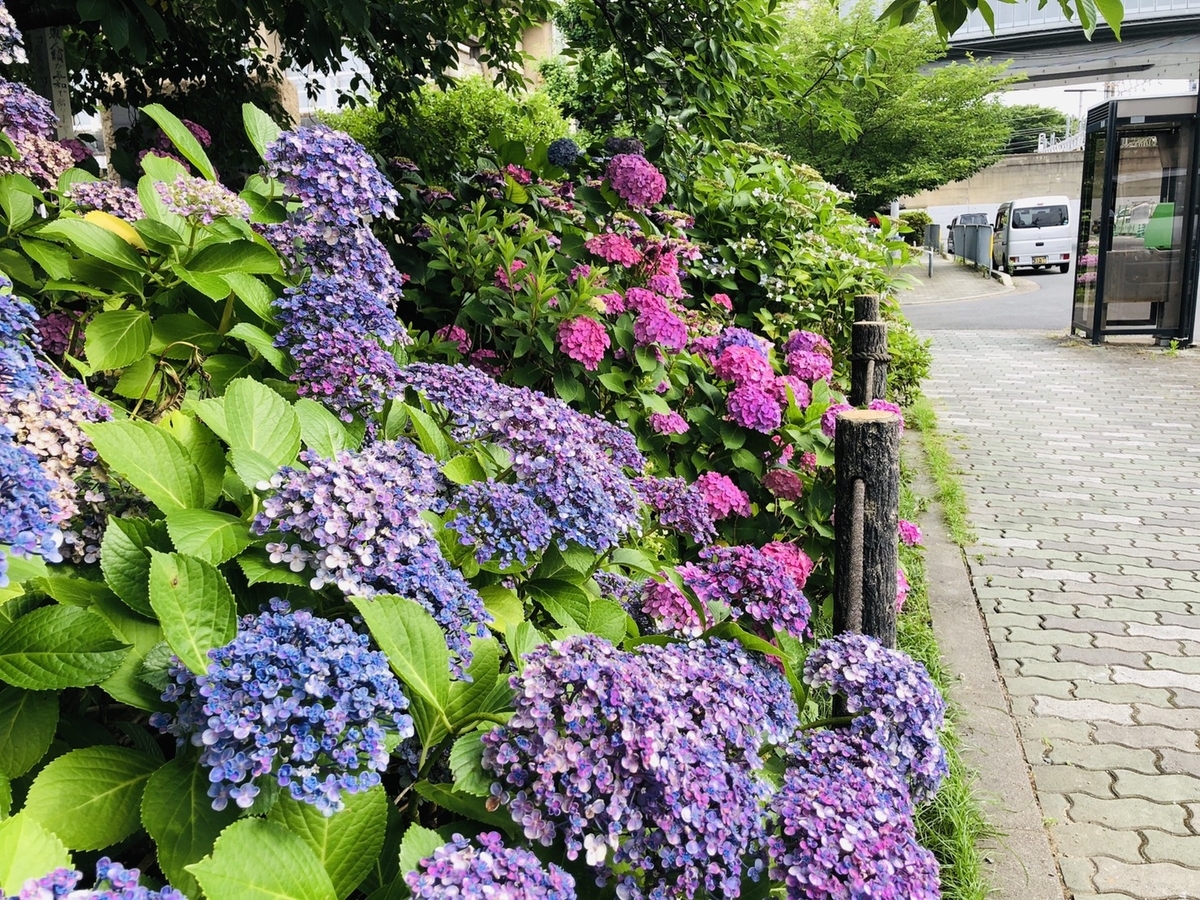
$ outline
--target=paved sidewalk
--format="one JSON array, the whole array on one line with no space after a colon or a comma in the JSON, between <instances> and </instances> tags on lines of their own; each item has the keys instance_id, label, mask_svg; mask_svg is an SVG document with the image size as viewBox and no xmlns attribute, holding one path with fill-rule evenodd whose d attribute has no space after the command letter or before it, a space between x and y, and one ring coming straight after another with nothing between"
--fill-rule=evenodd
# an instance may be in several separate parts
<instances>
[{"instance_id":1,"label":"paved sidewalk","mask_svg":"<svg viewBox=\"0 0 1200 900\"><path fill-rule=\"evenodd\" d=\"M971 299L1010 292L1015 289L992 278L989 274L966 265L952 257L948 259L934 254L932 279L928 274L928 256L922 253L919 264L907 265L902 271L914 280L913 286L903 292L904 305Z\"/></svg>"},{"instance_id":2,"label":"paved sidewalk","mask_svg":"<svg viewBox=\"0 0 1200 900\"><path fill-rule=\"evenodd\" d=\"M1175 358L1145 346L1094 347L1031 332L932 332L935 366L925 391L937 405L941 429L961 437L949 443L959 462L978 543L967 551L971 580L987 625L1069 899L1080 900L1193 900L1200 897L1200 511L1200 351L1183 351Z\"/></svg>"}]
</instances>

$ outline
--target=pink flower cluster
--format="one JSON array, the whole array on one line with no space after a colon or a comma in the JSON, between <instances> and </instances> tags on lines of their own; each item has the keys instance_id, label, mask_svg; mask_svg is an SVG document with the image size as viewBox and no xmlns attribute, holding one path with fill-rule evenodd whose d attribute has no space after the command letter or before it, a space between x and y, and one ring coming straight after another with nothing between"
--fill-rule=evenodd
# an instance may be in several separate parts
<instances>
[{"instance_id":1,"label":"pink flower cluster","mask_svg":"<svg viewBox=\"0 0 1200 900\"><path fill-rule=\"evenodd\" d=\"M494 277L495 285L500 288L507 291L515 291L514 285L519 285L521 279L516 278L517 273L526 268L526 263L522 260L516 258L508 268L501 266L497 268Z\"/></svg>"},{"instance_id":2,"label":"pink flower cluster","mask_svg":"<svg viewBox=\"0 0 1200 900\"><path fill-rule=\"evenodd\" d=\"M642 156L634 154L618 154L609 161L606 173L607 179L615 192L632 207L646 207L659 203L664 197L667 187L665 179L661 173Z\"/></svg>"},{"instance_id":3,"label":"pink flower cluster","mask_svg":"<svg viewBox=\"0 0 1200 900\"><path fill-rule=\"evenodd\" d=\"M717 521L733 514L748 517L752 512L748 494L742 490L728 477L716 472L706 472L697 479L696 486L701 491L713 520Z\"/></svg>"},{"instance_id":4,"label":"pink flower cluster","mask_svg":"<svg viewBox=\"0 0 1200 900\"><path fill-rule=\"evenodd\" d=\"M682 352L687 345L689 335L686 323L678 316L667 299L644 289L632 288L627 291L625 299L627 307L636 310L637 314L634 324L634 339L639 346L647 346L656 344L669 351L677 353Z\"/></svg>"},{"instance_id":5,"label":"pink flower cluster","mask_svg":"<svg viewBox=\"0 0 1200 900\"><path fill-rule=\"evenodd\" d=\"M642 261L642 254L635 246L630 238L622 234L608 232L593 236L586 241L584 245L589 252L607 262L617 264L629 268L639 265Z\"/></svg>"},{"instance_id":6,"label":"pink flower cluster","mask_svg":"<svg viewBox=\"0 0 1200 900\"><path fill-rule=\"evenodd\" d=\"M922 533L920 529L916 524L904 519L900 519L898 524L899 538L902 543L907 546L914 546L919 545L922 539Z\"/></svg>"},{"instance_id":7,"label":"pink flower cluster","mask_svg":"<svg viewBox=\"0 0 1200 900\"><path fill-rule=\"evenodd\" d=\"M783 500L797 501L803 497L803 482L797 474L787 469L771 469L762 479L763 486L774 496Z\"/></svg>"},{"instance_id":8,"label":"pink flower cluster","mask_svg":"<svg viewBox=\"0 0 1200 900\"><path fill-rule=\"evenodd\" d=\"M472 345L468 333L461 327L457 325L446 325L436 331L434 337L439 340L454 343L458 352L462 354L466 354L470 351Z\"/></svg>"},{"instance_id":9,"label":"pink flower cluster","mask_svg":"<svg viewBox=\"0 0 1200 900\"><path fill-rule=\"evenodd\" d=\"M649 423L652 430L661 435L682 434L689 431L689 425L677 412L673 411L665 414L659 413L651 413L649 417Z\"/></svg>"},{"instance_id":10,"label":"pink flower cluster","mask_svg":"<svg viewBox=\"0 0 1200 900\"><path fill-rule=\"evenodd\" d=\"M596 320L586 315L562 321L558 328L558 338L560 349L570 358L580 363L589 371L595 370L610 345L610 339L603 325Z\"/></svg>"}]
</instances>

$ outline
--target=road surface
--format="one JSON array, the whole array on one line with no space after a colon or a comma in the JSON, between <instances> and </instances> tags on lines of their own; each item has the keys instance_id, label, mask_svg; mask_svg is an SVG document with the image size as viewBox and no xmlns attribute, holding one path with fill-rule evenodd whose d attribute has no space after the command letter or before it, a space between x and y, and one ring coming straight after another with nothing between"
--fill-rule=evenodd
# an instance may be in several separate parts
<instances>
[{"instance_id":1,"label":"road surface","mask_svg":"<svg viewBox=\"0 0 1200 900\"><path fill-rule=\"evenodd\" d=\"M1015 290L966 300L921 302L903 302L903 312L918 331L939 329L962 330L1013 330L1066 331L1071 323L1073 270L1065 274L1056 271L1024 272L1013 277Z\"/></svg>"}]
</instances>

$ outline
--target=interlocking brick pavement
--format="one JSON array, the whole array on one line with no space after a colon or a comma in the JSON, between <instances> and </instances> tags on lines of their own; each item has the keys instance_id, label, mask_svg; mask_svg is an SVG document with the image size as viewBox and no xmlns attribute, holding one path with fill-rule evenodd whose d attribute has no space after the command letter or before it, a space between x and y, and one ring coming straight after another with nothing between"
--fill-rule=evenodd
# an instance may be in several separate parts
<instances>
[{"instance_id":1,"label":"interlocking brick pavement","mask_svg":"<svg viewBox=\"0 0 1200 900\"><path fill-rule=\"evenodd\" d=\"M935 366L926 387L956 460L979 542L966 550L971 578L997 657L1047 826L1055 845L1066 898L1083 900L1195 900L1200 897L1200 510L1200 351L1183 351L1174 357L1147 346L1092 346L1054 336L1030 333L931 331Z\"/></svg>"}]
</instances>

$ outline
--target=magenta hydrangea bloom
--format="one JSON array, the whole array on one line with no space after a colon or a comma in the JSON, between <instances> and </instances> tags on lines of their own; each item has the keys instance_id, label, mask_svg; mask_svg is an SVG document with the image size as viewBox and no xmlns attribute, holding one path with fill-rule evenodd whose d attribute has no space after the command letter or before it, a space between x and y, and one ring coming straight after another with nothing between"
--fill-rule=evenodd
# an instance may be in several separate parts
<instances>
[{"instance_id":1,"label":"magenta hydrangea bloom","mask_svg":"<svg viewBox=\"0 0 1200 900\"><path fill-rule=\"evenodd\" d=\"M783 375L775 378L763 386L780 405L781 409L789 403L788 390L790 388L798 408L803 411L811 404L812 396L812 391L808 383L793 375Z\"/></svg>"},{"instance_id":2,"label":"magenta hydrangea bloom","mask_svg":"<svg viewBox=\"0 0 1200 900\"><path fill-rule=\"evenodd\" d=\"M576 900L575 879L555 864L544 866L534 853L525 848L507 848L498 832L483 832L471 841L456 833L448 844L435 850L432 856L420 860L417 869L403 875L414 900L440 900L450 897L472 900L508 898L515 900Z\"/></svg>"},{"instance_id":3,"label":"magenta hydrangea bloom","mask_svg":"<svg viewBox=\"0 0 1200 900\"><path fill-rule=\"evenodd\" d=\"M587 250L594 255L610 263L615 263L627 268L631 268L640 264L642 260L642 254L634 245L630 238L622 234L610 233L596 235L588 239L584 245Z\"/></svg>"},{"instance_id":4,"label":"magenta hydrangea bloom","mask_svg":"<svg viewBox=\"0 0 1200 900\"><path fill-rule=\"evenodd\" d=\"M768 434L779 428L782 422L782 413L778 401L760 387L752 384L742 384L729 393L726 398L726 407L729 419L740 426Z\"/></svg>"},{"instance_id":5,"label":"magenta hydrangea bloom","mask_svg":"<svg viewBox=\"0 0 1200 900\"><path fill-rule=\"evenodd\" d=\"M560 350L570 358L580 363L589 371L595 371L610 345L610 338L604 326L595 319L587 316L581 316L562 321L558 328L558 339Z\"/></svg>"},{"instance_id":6,"label":"magenta hydrangea bloom","mask_svg":"<svg viewBox=\"0 0 1200 900\"><path fill-rule=\"evenodd\" d=\"M828 380L833 374L832 362L829 357L817 352L800 350L791 352L786 355L786 361L790 374L807 382L811 383L820 380Z\"/></svg>"},{"instance_id":7,"label":"magenta hydrangea bloom","mask_svg":"<svg viewBox=\"0 0 1200 900\"><path fill-rule=\"evenodd\" d=\"M895 414L899 419L899 432L903 434L905 423L903 411L897 404L881 399L876 399L869 402L868 409L878 411L889 412Z\"/></svg>"},{"instance_id":8,"label":"magenta hydrangea bloom","mask_svg":"<svg viewBox=\"0 0 1200 900\"><path fill-rule=\"evenodd\" d=\"M803 330L797 330L790 333L785 343L785 353L802 352L815 352L830 357L832 356L832 349L828 340L820 334Z\"/></svg>"},{"instance_id":9,"label":"magenta hydrangea bloom","mask_svg":"<svg viewBox=\"0 0 1200 900\"><path fill-rule=\"evenodd\" d=\"M795 501L800 499L803 495L803 482L797 474L787 469L771 469L762 479L763 486L774 496L780 499Z\"/></svg>"},{"instance_id":10,"label":"magenta hydrangea bloom","mask_svg":"<svg viewBox=\"0 0 1200 900\"><path fill-rule=\"evenodd\" d=\"M702 494L714 521L718 521L732 514L749 517L752 513L748 494L742 490L726 475L709 471L698 477L695 483Z\"/></svg>"},{"instance_id":11,"label":"magenta hydrangea bloom","mask_svg":"<svg viewBox=\"0 0 1200 900\"><path fill-rule=\"evenodd\" d=\"M606 172L607 179L615 192L632 207L652 206L660 202L665 195L667 187L665 178L653 165L642 156L635 154L618 154L610 159Z\"/></svg>"},{"instance_id":12,"label":"magenta hydrangea bloom","mask_svg":"<svg viewBox=\"0 0 1200 900\"><path fill-rule=\"evenodd\" d=\"M649 423L652 430L656 433L662 435L683 434L689 432L689 426L685 419L675 411L667 413L650 413L649 418Z\"/></svg>"},{"instance_id":13,"label":"magenta hydrangea bloom","mask_svg":"<svg viewBox=\"0 0 1200 900\"><path fill-rule=\"evenodd\" d=\"M436 331L434 337L439 340L454 343L459 354L467 354L471 349L471 342L468 333L461 327L457 325L446 325Z\"/></svg>"},{"instance_id":14,"label":"magenta hydrangea bloom","mask_svg":"<svg viewBox=\"0 0 1200 900\"><path fill-rule=\"evenodd\" d=\"M516 277L518 273L525 269L528 265L522 260L515 258L509 267L501 266L497 268L494 274L494 282L497 287L507 291L515 291L523 279Z\"/></svg>"},{"instance_id":15,"label":"magenta hydrangea bloom","mask_svg":"<svg viewBox=\"0 0 1200 900\"><path fill-rule=\"evenodd\" d=\"M904 519L900 519L898 523L898 528L899 538L902 543L908 546L916 546L920 544L922 539L922 533L920 528L916 524Z\"/></svg>"},{"instance_id":16,"label":"magenta hydrangea bloom","mask_svg":"<svg viewBox=\"0 0 1200 900\"><path fill-rule=\"evenodd\" d=\"M842 402L838 402L830 405L822 415L821 420L821 426L823 434L830 439L834 439L836 432L837 418L841 413L854 409L849 404Z\"/></svg>"},{"instance_id":17,"label":"magenta hydrangea bloom","mask_svg":"<svg viewBox=\"0 0 1200 900\"><path fill-rule=\"evenodd\" d=\"M688 331L686 323L670 309L665 299L652 294L656 302L643 302L639 308L634 324L634 337L639 346L659 345L666 350L678 353L686 347L688 339ZM625 295L628 304L632 290Z\"/></svg>"},{"instance_id":18,"label":"magenta hydrangea bloom","mask_svg":"<svg viewBox=\"0 0 1200 900\"><path fill-rule=\"evenodd\" d=\"M898 567L897 572L897 585L896 610L897 613L901 612L904 606L911 587L903 567Z\"/></svg>"},{"instance_id":19,"label":"magenta hydrangea bloom","mask_svg":"<svg viewBox=\"0 0 1200 900\"><path fill-rule=\"evenodd\" d=\"M732 382L739 386L747 384L764 386L775 380L775 373L769 361L757 349L738 345L730 345L722 350L713 365L713 372L721 379Z\"/></svg>"},{"instance_id":20,"label":"magenta hydrangea bloom","mask_svg":"<svg viewBox=\"0 0 1200 900\"><path fill-rule=\"evenodd\" d=\"M728 294L722 293L716 293L710 298L710 302L716 306L727 311L732 311L732 301Z\"/></svg>"},{"instance_id":21,"label":"magenta hydrangea bloom","mask_svg":"<svg viewBox=\"0 0 1200 900\"><path fill-rule=\"evenodd\" d=\"M789 542L775 541L764 545L761 549L764 554L772 557L784 565L796 583L798 588L803 588L815 565L811 558L795 544Z\"/></svg>"}]
</instances>

